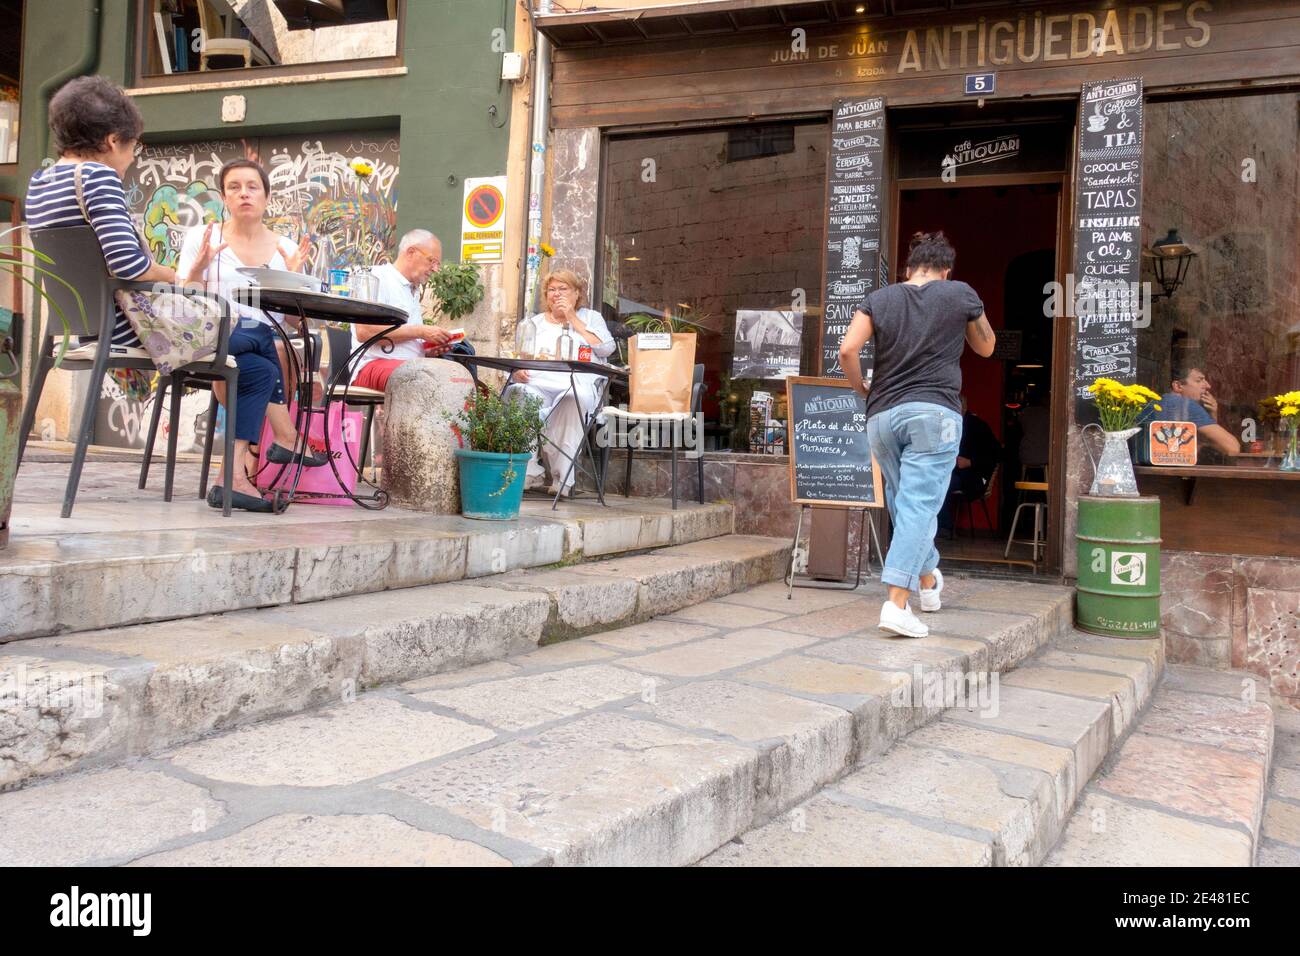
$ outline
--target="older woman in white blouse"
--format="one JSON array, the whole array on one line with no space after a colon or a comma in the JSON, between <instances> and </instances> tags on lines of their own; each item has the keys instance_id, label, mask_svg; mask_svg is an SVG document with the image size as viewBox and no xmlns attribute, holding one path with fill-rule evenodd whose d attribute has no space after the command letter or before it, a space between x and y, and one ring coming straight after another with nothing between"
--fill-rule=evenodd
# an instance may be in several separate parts
<instances>
[{"instance_id":1,"label":"older woman in white blouse","mask_svg":"<svg viewBox=\"0 0 1300 956\"><path fill-rule=\"evenodd\" d=\"M542 401L541 416L546 423L541 451L529 465L527 483L531 488L540 485L544 474L543 464L549 469L552 482L551 493L572 494L576 471L572 465L583 440L583 419L571 389L571 375L565 372L519 370L513 374L506 397L529 395ZM537 354L555 356L557 345L567 326L578 347L585 344L591 347L594 359L606 359L615 349L615 343L601 315L587 306L585 284L573 271L555 270L548 275L544 287L547 310L524 320L533 324ZM575 374L572 378L584 409L588 413L597 406L604 379L595 374Z\"/></svg>"}]
</instances>

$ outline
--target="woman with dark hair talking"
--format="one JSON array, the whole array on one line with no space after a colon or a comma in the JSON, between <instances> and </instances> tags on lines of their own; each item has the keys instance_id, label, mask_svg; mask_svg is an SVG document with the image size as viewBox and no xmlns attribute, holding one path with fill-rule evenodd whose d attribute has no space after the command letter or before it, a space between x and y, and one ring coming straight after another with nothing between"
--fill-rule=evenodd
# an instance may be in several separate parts
<instances>
[{"instance_id":1,"label":"woman with dark hair talking","mask_svg":"<svg viewBox=\"0 0 1300 956\"><path fill-rule=\"evenodd\" d=\"M218 173L218 186L226 207L226 221L192 228L184 240L177 269L182 284L200 283L210 292L229 297L234 289L252 284L238 269L246 266L298 271L310 250L310 237L305 233L298 244L274 232L263 221L269 198L270 181L263 167L249 158L228 161ZM291 451L300 442L285 403L284 378L271 321L262 311L231 302L237 322L230 335L229 353L239 365L237 414L232 424L236 435L236 461L222 466L236 468L232 477L233 506L252 511L271 512L271 503L262 498L246 473L244 463L249 459L249 445L258 442L264 418L270 422L274 440L265 457L276 465L295 462L300 455L309 468L327 463L325 456ZM220 482L209 493L208 504L215 508L224 506ZM217 397L224 402L224 395L218 390Z\"/></svg>"},{"instance_id":2,"label":"woman with dark hair talking","mask_svg":"<svg viewBox=\"0 0 1300 956\"><path fill-rule=\"evenodd\" d=\"M889 598L882 606L879 628L903 637L925 637L930 629L913 613L908 600L912 590L919 591L921 611L939 611L943 581L934 541L938 514L948 490L962 432L960 360L965 343L982 358L991 356L996 341L978 294L967 283L949 280L956 254L942 232L914 234L910 247L906 281L872 292L858 308L838 354L849 383L865 397L869 442L883 474L893 534L881 579L889 588ZM864 384L859 355L867 341L875 342L873 381Z\"/></svg>"}]
</instances>

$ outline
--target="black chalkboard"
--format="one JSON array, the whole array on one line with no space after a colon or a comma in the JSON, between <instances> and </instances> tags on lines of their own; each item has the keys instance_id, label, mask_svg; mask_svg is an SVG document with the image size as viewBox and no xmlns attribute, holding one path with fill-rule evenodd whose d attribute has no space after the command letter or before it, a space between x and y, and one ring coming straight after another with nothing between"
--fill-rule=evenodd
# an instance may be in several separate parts
<instances>
[{"instance_id":1,"label":"black chalkboard","mask_svg":"<svg viewBox=\"0 0 1300 956\"><path fill-rule=\"evenodd\" d=\"M1143 140L1143 83L1141 77L1083 84L1078 133L1078 170L1075 204L1075 257L1073 273L1061 300L1070 305L1077 332L1074 383L1077 419L1086 422L1096 417L1087 388L1097 376L1132 384L1136 374L1136 337L1133 324L1141 318L1140 261Z\"/></svg>"},{"instance_id":2,"label":"black chalkboard","mask_svg":"<svg viewBox=\"0 0 1300 956\"><path fill-rule=\"evenodd\" d=\"M823 317L821 340L821 373L826 376L843 377L838 351L856 308L879 285L882 203L885 157L885 108L882 96L834 101L827 179L827 224L824 254ZM869 341L862 353L865 370L871 367L872 345Z\"/></svg>"},{"instance_id":3,"label":"black chalkboard","mask_svg":"<svg viewBox=\"0 0 1300 956\"><path fill-rule=\"evenodd\" d=\"M884 507L880 472L869 448L864 399L841 379L793 376L786 379L791 497L794 503L851 507Z\"/></svg>"}]
</instances>

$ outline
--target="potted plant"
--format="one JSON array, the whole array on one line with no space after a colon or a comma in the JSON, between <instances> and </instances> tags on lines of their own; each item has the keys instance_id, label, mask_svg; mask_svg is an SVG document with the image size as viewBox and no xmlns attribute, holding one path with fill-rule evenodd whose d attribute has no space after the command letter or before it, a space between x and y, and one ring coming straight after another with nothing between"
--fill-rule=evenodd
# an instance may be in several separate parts
<instances>
[{"instance_id":1,"label":"potted plant","mask_svg":"<svg viewBox=\"0 0 1300 956\"><path fill-rule=\"evenodd\" d=\"M542 427L540 398L527 397L517 400L507 400L489 390L475 390L457 418L458 435L469 447L456 449L459 470L462 513L465 517L494 520L508 520L518 516L522 499L527 465L539 448Z\"/></svg>"},{"instance_id":2,"label":"potted plant","mask_svg":"<svg viewBox=\"0 0 1300 956\"><path fill-rule=\"evenodd\" d=\"M453 323L472 312L486 294L479 276L477 266L471 263L447 263L431 275L428 283L432 292L435 306L440 314Z\"/></svg>"},{"instance_id":3,"label":"potted plant","mask_svg":"<svg viewBox=\"0 0 1300 956\"><path fill-rule=\"evenodd\" d=\"M1135 426L1149 403L1156 411L1161 410L1158 394L1142 385L1125 385L1109 378L1099 377L1086 390L1093 395L1101 424L1092 423L1084 428L1099 428L1104 434L1104 445L1100 460L1094 460L1094 478L1089 494L1112 497L1137 497L1138 492L1128 440L1141 429Z\"/></svg>"}]
</instances>

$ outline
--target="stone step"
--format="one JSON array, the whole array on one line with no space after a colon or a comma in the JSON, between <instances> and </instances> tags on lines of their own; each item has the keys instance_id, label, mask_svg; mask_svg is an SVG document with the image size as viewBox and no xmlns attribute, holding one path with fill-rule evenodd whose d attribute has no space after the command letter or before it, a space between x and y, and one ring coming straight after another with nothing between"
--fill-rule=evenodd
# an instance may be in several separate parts
<instances>
[{"instance_id":1,"label":"stone step","mask_svg":"<svg viewBox=\"0 0 1300 956\"><path fill-rule=\"evenodd\" d=\"M1300 867L1300 711L1280 707L1274 712L1275 732L1270 785L1265 805L1261 837L1256 857L1256 865Z\"/></svg>"},{"instance_id":2,"label":"stone step","mask_svg":"<svg viewBox=\"0 0 1300 956\"><path fill-rule=\"evenodd\" d=\"M308 603L339 597L471 579L514 570L674 546L733 532L733 508L726 504L684 504L676 511L665 501L611 497L607 509L591 502L565 503L552 512L550 501L526 500L521 518L506 523L388 509L377 513L353 508L295 505L283 516L237 514L226 520L199 501L80 502L74 521L42 516L32 503L15 509L15 536L0 556L0 643L59 633L107 629L145 622L180 619L249 608Z\"/></svg>"},{"instance_id":3,"label":"stone step","mask_svg":"<svg viewBox=\"0 0 1300 956\"><path fill-rule=\"evenodd\" d=\"M572 609L567 627L593 633L473 667L421 678L402 673L400 662L419 656L427 632L386 619L354 643L358 672L401 681L302 713L233 728L106 769L89 769L0 794L0 831L16 836L0 843L0 864L316 864L329 863L690 864L776 816L943 712L943 700L927 698L925 688L993 667L1010 668L1068 628L1072 591L1050 586L951 579L931 637L912 641L887 638L875 628L884 591L876 584L855 592L786 588L775 582L728 594L727 575L668 563L703 559L713 547L735 560L746 540L737 537L571 569L574 580L549 580L546 591L480 587L540 607L520 613L538 633ZM634 580L638 601L667 599L666 613L628 627L605 625L582 589L600 587L611 608L625 581ZM1094 751L1087 734L1059 717L1062 760ZM1109 703L1080 699L1075 706L1093 705L1097 735L1110 732ZM1015 688L1024 697L1070 700L1053 691ZM292 609L297 627L320 604ZM384 606L373 595L360 600L376 615Z\"/></svg>"},{"instance_id":4,"label":"stone step","mask_svg":"<svg viewBox=\"0 0 1300 956\"><path fill-rule=\"evenodd\" d=\"M1275 724L1265 681L1251 674L1171 665L1154 701L1103 771L1087 786L1060 841L1045 862L1053 866L1251 866L1262 834L1270 832L1263 816Z\"/></svg>"},{"instance_id":5,"label":"stone step","mask_svg":"<svg viewBox=\"0 0 1300 956\"><path fill-rule=\"evenodd\" d=\"M1068 631L1021 664L1012 661L986 697L947 700L949 707L939 718L910 732L886 753L873 757L792 810L747 833L702 861L705 866L1019 866L1039 864L1053 846L1085 785L1152 696L1163 665L1162 642L1105 639Z\"/></svg>"},{"instance_id":6,"label":"stone step","mask_svg":"<svg viewBox=\"0 0 1300 956\"><path fill-rule=\"evenodd\" d=\"M26 640L8 645L0 656L0 787L91 763L105 763L171 746L213 731L354 696L359 689L419 678L527 652L544 644L638 622L780 577L789 559L788 540L728 535L633 556L323 601Z\"/></svg>"}]
</instances>

